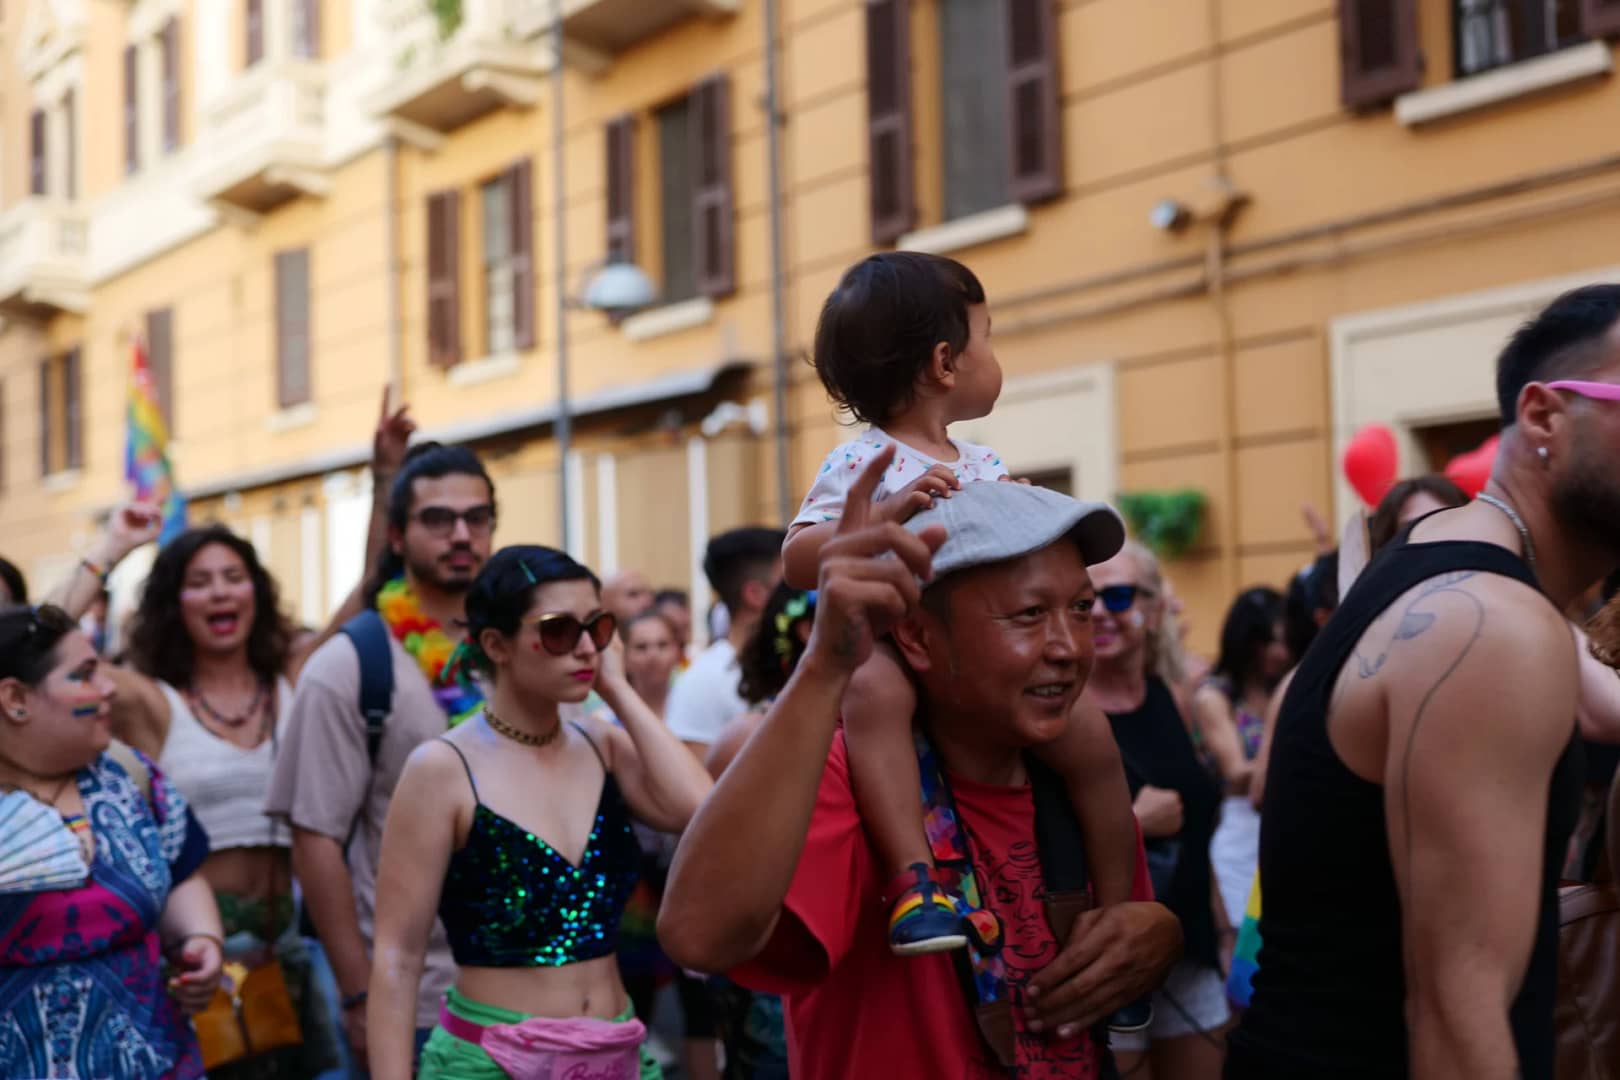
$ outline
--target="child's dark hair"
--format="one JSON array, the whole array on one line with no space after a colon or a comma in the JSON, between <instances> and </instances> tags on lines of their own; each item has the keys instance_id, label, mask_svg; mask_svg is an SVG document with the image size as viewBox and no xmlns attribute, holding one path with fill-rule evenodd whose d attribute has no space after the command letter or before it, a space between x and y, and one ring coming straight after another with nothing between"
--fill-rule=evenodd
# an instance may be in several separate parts
<instances>
[{"instance_id":1,"label":"child's dark hair","mask_svg":"<svg viewBox=\"0 0 1620 1080\"><path fill-rule=\"evenodd\" d=\"M63 639L77 628L77 624L61 609L53 605L42 605L37 608L22 604L0 607L0 678L14 678L30 688L37 687L56 665L56 649Z\"/></svg>"},{"instance_id":2,"label":"child's dark hair","mask_svg":"<svg viewBox=\"0 0 1620 1080\"><path fill-rule=\"evenodd\" d=\"M392 528L403 531L408 525L415 495L414 482L419 479L437 479L452 475L467 475L482 479L488 487L491 505L496 506L495 486L478 455L468 447L428 441L411 446L388 492L388 522ZM403 558L386 545L366 585L366 603L375 606L377 591L405 571Z\"/></svg>"},{"instance_id":3,"label":"child's dark hair","mask_svg":"<svg viewBox=\"0 0 1620 1080\"><path fill-rule=\"evenodd\" d=\"M538 545L515 545L500 549L484 565L470 587L464 600L467 652L472 663L488 674L493 668L478 643L483 631L492 629L509 638L517 633L539 587L554 582L585 580L599 593L602 585L596 575L564 552Z\"/></svg>"},{"instance_id":4,"label":"child's dark hair","mask_svg":"<svg viewBox=\"0 0 1620 1080\"><path fill-rule=\"evenodd\" d=\"M1237 597L1229 609L1222 628L1219 653L1212 672L1234 701L1241 695L1248 679L1258 673L1260 650L1271 641L1284 611L1284 597L1276 590L1265 585L1246 590Z\"/></svg>"},{"instance_id":5,"label":"child's dark hair","mask_svg":"<svg viewBox=\"0 0 1620 1080\"><path fill-rule=\"evenodd\" d=\"M183 689L191 686L196 650L181 613L181 596L188 566L203 549L217 545L232 551L242 562L253 588L255 611L246 646L248 663L260 680L272 684L283 674L291 647L291 627L281 612L278 586L260 560L253 545L221 524L186 530L163 547L153 563L129 631L128 650L134 667L141 673Z\"/></svg>"},{"instance_id":6,"label":"child's dark hair","mask_svg":"<svg viewBox=\"0 0 1620 1080\"><path fill-rule=\"evenodd\" d=\"M783 689L806 650L807 644L800 641L797 630L799 624L815 617L815 593L792 588L784 583L778 585L769 599L757 628L738 656L738 663L741 674L739 692L746 701L755 705L775 697Z\"/></svg>"},{"instance_id":7,"label":"child's dark hair","mask_svg":"<svg viewBox=\"0 0 1620 1080\"><path fill-rule=\"evenodd\" d=\"M936 346L944 341L954 357L966 349L969 338L968 306L986 302L983 286L966 265L942 256L910 252L888 252L870 256L847 270L824 304L816 330L813 363L830 396L857 420L877 425L888 423L914 401L918 379L926 370Z\"/></svg>"}]
</instances>

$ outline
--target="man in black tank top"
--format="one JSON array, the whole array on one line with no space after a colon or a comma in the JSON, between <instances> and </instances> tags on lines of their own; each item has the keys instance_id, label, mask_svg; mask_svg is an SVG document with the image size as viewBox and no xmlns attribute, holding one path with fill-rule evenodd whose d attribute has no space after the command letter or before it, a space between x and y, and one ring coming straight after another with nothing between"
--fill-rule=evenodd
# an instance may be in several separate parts
<instances>
[{"instance_id":1,"label":"man in black tank top","mask_svg":"<svg viewBox=\"0 0 1620 1080\"><path fill-rule=\"evenodd\" d=\"M1578 809L1582 770L1575 734L1577 652L1562 609L1620 563L1620 399L1620 331L1620 286L1593 286L1563 296L1518 331L1498 360L1497 390L1505 431L1493 478L1477 503L1421 520L1367 566L1303 661L1285 700L1272 747L1261 839L1262 946L1251 1008L1232 1038L1227 1078L1552 1078L1558 870Z\"/></svg>"}]
</instances>

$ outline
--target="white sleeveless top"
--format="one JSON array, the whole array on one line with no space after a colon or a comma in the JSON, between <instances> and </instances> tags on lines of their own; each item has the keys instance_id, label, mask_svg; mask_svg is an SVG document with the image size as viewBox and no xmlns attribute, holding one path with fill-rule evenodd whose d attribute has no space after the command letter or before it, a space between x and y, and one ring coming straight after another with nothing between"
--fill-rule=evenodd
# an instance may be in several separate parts
<instances>
[{"instance_id":1,"label":"white sleeveless top","mask_svg":"<svg viewBox=\"0 0 1620 1080\"><path fill-rule=\"evenodd\" d=\"M284 678L277 681L275 735L252 750L243 749L209 732L197 719L185 697L164 681L157 682L170 707L170 729L157 764L190 803L191 810L209 836L211 850L267 846L290 847L290 832L285 824L264 814L274 761L275 747L284 734L292 698L292 688Z\"/></svg>"}]
</instances>

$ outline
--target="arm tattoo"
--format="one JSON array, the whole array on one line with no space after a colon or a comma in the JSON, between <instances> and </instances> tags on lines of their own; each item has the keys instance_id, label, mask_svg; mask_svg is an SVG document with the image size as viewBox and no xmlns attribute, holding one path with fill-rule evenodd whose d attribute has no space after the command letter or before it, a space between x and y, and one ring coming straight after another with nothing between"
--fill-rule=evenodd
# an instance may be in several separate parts
<instances>
[{"instance_id":1,"label":"arm tattoo","mask_svg":"<svg viewBox=\"0 0 1620 1080\"><path fill-rule=\"evenodd\" d=\"M1413 607L1427 597L1446 591L1465 598L1474 608L1474 624L1469 637L1453 660L1439 675L1420 700L1407 736L1399 772L1406 884L1408 905L1415 903L1415 891L1412 812L1411 807L1411 771L1417 737L1431 703L1440 689L1457 671L1482 635L1485 618L1485 608L1481 601L1467 590L1455 587L1472 574L1447 576L1452 579L1441 585L1438 578L1408 608L1402 622L1402 630L1407 628L1407 620L1418 614L1425 620L1411 637L1421 633L1435 622L1436 616L1413 612ZM1398 629L1395 640L1402 640L1402 632ZM1412 979L1416 981L1418 973L1413 970Z\"/></svg>"},{"instance_id":2,"label":"arm tattoo","mask_svg":"<svg viewBox=\"0 0 1620 1080\"><path fill-rule=\"evenodd\" d=\"M1420 636L1434 624L1436 618L1434 614L1417 610L1419 605L1436 594L1456 590L1455 586L1475 576L1476 571L1456 571L1443 574L1425 582L1417 596L1410 601L1402 615L1389 645L1374 659L1370 660L1358 650L1355 654L1358 678L1368 679L1379 673L1388 660L1396 642L1412 640Z\"/></svg>"}]
</instances>

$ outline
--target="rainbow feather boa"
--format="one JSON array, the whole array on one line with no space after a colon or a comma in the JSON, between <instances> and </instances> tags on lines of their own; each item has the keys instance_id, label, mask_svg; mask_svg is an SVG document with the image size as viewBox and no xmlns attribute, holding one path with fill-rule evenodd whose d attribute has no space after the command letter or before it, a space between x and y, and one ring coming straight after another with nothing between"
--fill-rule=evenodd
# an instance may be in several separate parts
<instances>
[{"instance_id":1,"label":"rainbow feather boa","mask_svg":"<svg viewBox=\"0 0 1620 1080\"><path fill-rule=\"evenodd\" d=\"M424 614L415 594L402 576L383 585L377 596L377 610L393 636L416 662L429 682L434 696L452 727L471 717L484 706L483 694L466 669L465 650L459 650L437 621Z\"/></svg>"}]
</instances>

